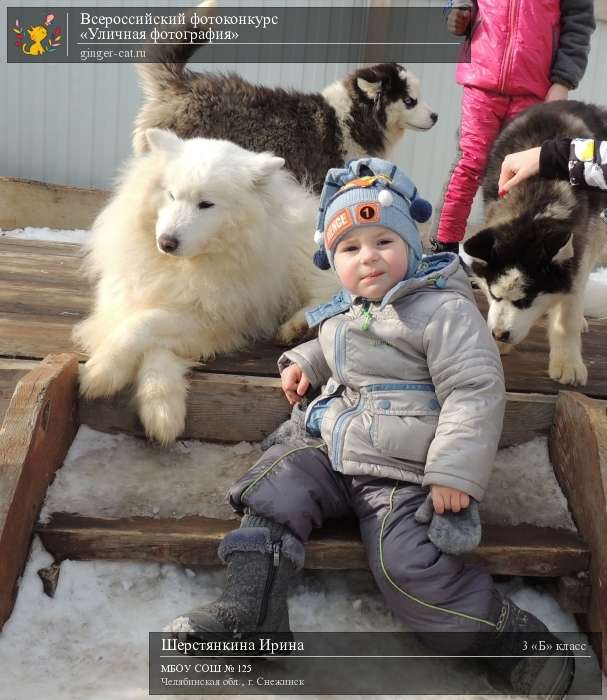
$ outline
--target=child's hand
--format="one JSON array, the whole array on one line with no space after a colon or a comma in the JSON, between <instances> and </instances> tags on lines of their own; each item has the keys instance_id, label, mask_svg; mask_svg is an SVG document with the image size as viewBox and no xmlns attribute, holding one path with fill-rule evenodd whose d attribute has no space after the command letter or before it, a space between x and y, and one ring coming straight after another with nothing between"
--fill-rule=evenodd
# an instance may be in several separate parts
<instances>
[{"instance_id":1,"label":"child's hand","mask_svg":"<svg viewBox=\"0 0 607 700\"><path fill-rule=\"evenodd\" d=\"M535 147L527 150L509 154L504 159L501 169L498 185L498 193L500 197L504 196L510 189L526 179L539 173L540 157L541 147Z\"/></svg>"},{"instance_id":2,"label":"child's hand","mask_svg":"<svg viewBox=\"0 0 607 700\"><path fill-rule=\"evenodd\" d=\"M431 493L434 509L439 515L444 513L445 510L450 510L456 513L463 509L468 507L470 503L470 496L464 492L453 488L443 486L431 485Z\"/></svg>"},{"instance_id":3,"label":"child's hand","mask_svg":"<svg viewBox=\"0 0 607 700\"><path fill-rule=\"evenodd\" d=\"M545 102L548 102L560 100L567 100L568 98L569 89L565 86L557 83L553 83L549 89L545 97Z\"/></svg>"},{"instance_id":4,"label":"child's hand","mask_svg":"<svg viewBox=\"0 0 607 700\"><path fill-rule=\"evenodd\" d=\"M310 386L310 382L301 369L297 364L290 364L281 374L281 378L282 388L286 397L291 405L297 404L305 394Z\"/></svg>"},{"instance_id":5,"label":"child's hand","mask_svg":"<svg viewBox=\"0 0 607 700\"><path fill-rule=\"evenodd\" d=\"M447 27L450 32L455 35L460 36L465 34L470 23L471 17L471 9L461 8L459 9L452 9L449 13L447 19Z\"/></svg>"}]
</instances>

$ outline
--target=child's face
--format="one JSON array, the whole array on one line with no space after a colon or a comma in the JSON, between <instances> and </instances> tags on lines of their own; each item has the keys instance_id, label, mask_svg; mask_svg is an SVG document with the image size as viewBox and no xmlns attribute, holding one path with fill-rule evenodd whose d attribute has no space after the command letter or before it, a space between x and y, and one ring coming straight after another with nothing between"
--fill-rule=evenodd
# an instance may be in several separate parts
<instances>
[{"instance_id":1,"label":"child's face","mask_svg":"<svg viewBox=\"0 0 607 700\"><path fill-rule=\"evenodd\" d=\"M381 300L390 288L404 279L408 265L408 247L402 238L392 231L381 226L355 228L338 242L334 255L334 264L341 283L351 293L375 301Z\"/></svg>"}]
</instances>

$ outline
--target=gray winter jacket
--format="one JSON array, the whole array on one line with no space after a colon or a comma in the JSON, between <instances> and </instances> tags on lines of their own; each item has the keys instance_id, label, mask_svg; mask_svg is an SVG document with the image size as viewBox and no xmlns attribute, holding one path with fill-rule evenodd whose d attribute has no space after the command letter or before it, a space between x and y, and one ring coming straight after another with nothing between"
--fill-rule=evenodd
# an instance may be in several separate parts
<instances>
[{"instance_id":1,"label":"gray winter jacket","mask_svg":"<svg viewBox=\"0 0 607 700\"><path fill-rule=\"evenodd\" d=\"M314 387L324 385L321 395L311 403L306 416L308 431L317 430L326 443L333 468L346 474L385 477L431 485L436 484L460 489L480 501L484 496L501 433L505 402L505 391L501 360L486 323L475 304L467 276L460 267L458 257L450 252L424 258L416 276L393 287L381 302L373 303L342 290L332 301L311 311L307 316L311 326L320 325L319 337L288 351L279 358L279 369L297 362Z\"/></svg>"}]
</instances>

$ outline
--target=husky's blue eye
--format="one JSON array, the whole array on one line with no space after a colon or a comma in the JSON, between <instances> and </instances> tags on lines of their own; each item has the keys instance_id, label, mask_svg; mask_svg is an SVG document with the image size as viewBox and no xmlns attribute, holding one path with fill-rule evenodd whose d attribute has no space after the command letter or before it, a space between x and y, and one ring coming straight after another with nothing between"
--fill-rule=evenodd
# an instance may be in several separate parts
<instances>
[{"instance_id":1,"label":"husky's blue eye","mask_svg":"<svg viewBox=\"0 0 607 700\"><path fill-rule=\"evenodd\" d=\"M403 99L405 106L409 108L413 108L417 104L417 100L408 96Z\"/></svg>"},{"instance_id":2,"label":"husky's blue eye","mask_svg":"<svg viewBox=\"0 0 607 700\"><path fill-rule=\"evenodd\" d=\"M203 200L198 203L198 208L201 209L207 209L213 207L214 205L213 203L206 201Z\"/></svg>"}]
</instances>

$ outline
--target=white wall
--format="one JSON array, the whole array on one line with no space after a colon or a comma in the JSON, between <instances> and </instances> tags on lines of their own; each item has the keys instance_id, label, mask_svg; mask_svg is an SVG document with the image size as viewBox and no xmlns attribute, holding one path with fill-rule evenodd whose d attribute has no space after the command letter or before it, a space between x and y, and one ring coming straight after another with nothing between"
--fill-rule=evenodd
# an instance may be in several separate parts
<instances>
[{"instance_id":1,"label":"white wall","mask_svg":"<svg viewBox=\"0 0 607 700\"><path fill-rule=\"evenodd\" d=\"M131 126L141 100L133 65L56 64L44 65L3 63L0 69L0 174L69 185L108 188L119 166L129 155ZM433 202L438 200L455 154L455 137L459 116L460 88L454 84L454 66L447 64L410 64L410 68L420 77L425 100L440 114L438 123L431 132L406 134L395 155L395 160L412 176L421 192ZM356 66L344 64L281 64L219 65L211 68L236 70L250 81L314 91L322 88ZM577 98L607 104L607 22L600 22L592 42L589 68L580 89L572 95ZM56 0L55 7L80 5L101 6L136 4L123 0L83 3L76 0ZM6 58L6 30L0 33L0 56ZM148 0L147 7L168 5L167 0ZM5 22L7 0L0 0L0 16ZM30 5L22 0L10 0L10 5ZM227 4L265 4L228 2ZM345 0L339 0L341 4L353 4Z\"/></svg>"}]
</instances>

